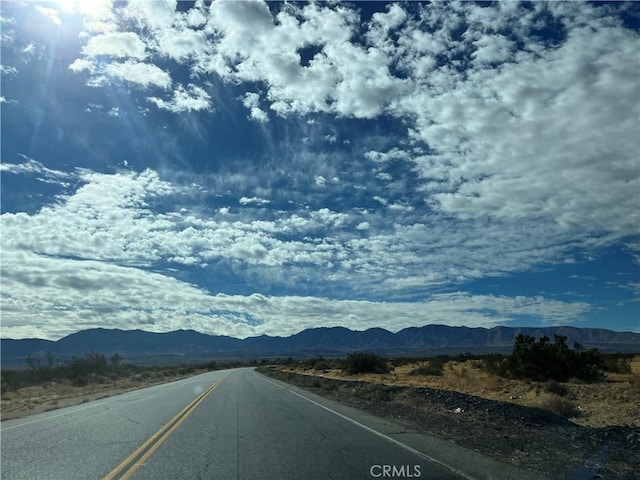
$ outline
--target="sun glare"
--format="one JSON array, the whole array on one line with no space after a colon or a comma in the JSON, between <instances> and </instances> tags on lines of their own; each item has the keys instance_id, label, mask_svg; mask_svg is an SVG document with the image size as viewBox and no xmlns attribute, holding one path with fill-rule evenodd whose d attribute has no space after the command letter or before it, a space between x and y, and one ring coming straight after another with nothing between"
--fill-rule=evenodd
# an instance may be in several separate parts
<instances>
[{"instance_id":1,"label":"sun glare","mask_svg":"<svg viewBox=\"0 0 640 480\"><path fill-rule=\"evenodd\" d=\"M55 0L53 3L60 8L61 12L68 14L77 12L82 2L78 0ZM93 2L86 2L90 4Z\"/></svg>"},{"instance_id":2,"label":"sun glare","mask_svg":"<svg viewBox=\"0 0 640 480\"><path fill-rule=\"evenodd\" d=\"M54 3L63 14L70 14L79 13L86 17L96 20L104 19L110 15L112 6L112 0L92 0L88 1L84 0L54 0Z\"/></svg>"}]
</instances>

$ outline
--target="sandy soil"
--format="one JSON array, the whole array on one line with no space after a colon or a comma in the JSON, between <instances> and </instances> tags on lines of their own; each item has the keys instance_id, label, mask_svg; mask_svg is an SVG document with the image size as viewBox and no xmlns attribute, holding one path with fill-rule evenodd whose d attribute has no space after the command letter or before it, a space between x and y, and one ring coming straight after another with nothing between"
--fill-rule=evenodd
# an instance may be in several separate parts
<instances>
[{"instance_id":1,"label":"sandy soil","mask_svg":"<svg viewBox=\"0 0 640 480\"><path fill-rule=\"evenodd\" d=\"M14 392L2 392L0 403L0 417L3 421L83 403L94 400L157 384L168 382L205 372L205 370L196 370L192 374L167 377L160 372L136 374L126 378L118 379L115 383L92 384L82 387L73 386L68 380L48 383L36 386L21 388Z\"/></svg>"},{"instance_id":2,"label":"sandy soil","mask_svg":"<svg viewBox=\"0 0 640 480\"><path fill-rule=\"evenodd\" d=\"M489 399L513 403L524 406L543 408L571 419L574 423L584 426L627 426L640 427L640 356L635 356L632 365L633 374L608 374L605 381L596 383L568 382L559 384L568 392L562 396L550 392L546 383L504 379L488 373L482 369L479 361L469 360L462 362L452 361L445 364L442 376L408 375L411 371L420 365L418 362L397 367L388 374L368 374L352 376L346 375L339 370L330 370L320 371L297 369L288 369L297 373L317 375L325 377L346 380L357 380L392 385L435 388L453 391Z\"/></svg>"}]
</instances>

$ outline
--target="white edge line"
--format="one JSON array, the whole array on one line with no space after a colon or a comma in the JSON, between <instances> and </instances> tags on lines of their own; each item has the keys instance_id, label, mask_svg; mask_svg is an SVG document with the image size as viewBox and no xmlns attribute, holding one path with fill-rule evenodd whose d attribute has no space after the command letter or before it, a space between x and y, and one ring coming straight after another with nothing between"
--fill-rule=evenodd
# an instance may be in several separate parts
<instances>
[{"instance_id":1,"label":"white edge line","mask_svg":"<svg viewBox=\"0 0 640 480\"><path fill-rule=\"evenodd\" d=\"M99 406L104 405L104 401L99 403L95 404L76 409L74 409L71 411L64 412L38 419L23 423L2 428L0 428L0 432L2 432L29 425L66 415L70 415L90 408L94 408ZM74 408L72 406L67 408Z\"/></svg>"},{"instance_id":2,"label":"white edge line","mask_svg":"<svg viewBox=\"0 0 640 480\"><path fill-rule=\"evenodd\" d=\"M477 480L477 479L449 465L411 447L376 430L346 416L307 397L274 382L263 376L262 379L280 388L282 388L299 397L313 404L370 432L428 461L433 462L445 468L453 473L462 477L468 480Z\"/></svg>"}]
</instances>

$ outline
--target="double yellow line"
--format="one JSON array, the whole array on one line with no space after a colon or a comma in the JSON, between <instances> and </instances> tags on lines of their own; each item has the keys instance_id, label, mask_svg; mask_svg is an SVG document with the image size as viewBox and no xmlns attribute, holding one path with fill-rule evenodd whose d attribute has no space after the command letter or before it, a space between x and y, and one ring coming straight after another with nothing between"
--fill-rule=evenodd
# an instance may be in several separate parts
<instances>
[{"instance_id":1,"label":"double yellow line","mask_svg":"<svg viewBox=\"0 0 640 480\"><path fill-rule=\"evenodd\" d=\"M229 374L229 372L208 388L174 417L162 427L115 468L105 476L103 480L113 480L117 478L120 480L127 480L144 464L167 439L186 419L213 390L222 383Z\"/></svg>"}]
</instances>

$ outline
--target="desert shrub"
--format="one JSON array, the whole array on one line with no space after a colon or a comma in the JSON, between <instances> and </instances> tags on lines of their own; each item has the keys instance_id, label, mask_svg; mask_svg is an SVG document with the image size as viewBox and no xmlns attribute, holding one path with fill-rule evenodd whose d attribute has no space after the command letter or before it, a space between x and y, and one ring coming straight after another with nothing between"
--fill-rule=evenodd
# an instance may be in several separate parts
<instances>
[{"instance_id":1,"label":"desert shrub","mask_svg":"<svg viewBox=\"0 0 640 480\"><path fill-rule=\"evenodd\" d=\"M1 375L1 388L2 394L18 390L18 389L31 383L30 372L23 370L22 371L16 370L2 370Z\"/></svg>"},{"instance_id":2,"label":"desert shrub","mask_svg":"<svg viewBox=\"0 0 640 480\"><path fill-rule=\"evenodd\" d=\"M108 370L108 365L105 356L97 353L90 353L80 357L74 357L64 365L65 377L71 380L73 386L85 386L89 383L91 379L99 375L102 376L107 374Z\"/></svg>"},{"instance_id":3,"label":"desert shrub","mask_svg":"<svg viewBox=\"0 0 640 480\"><path fill-rule=\"evenodd\" d=\"M567 337L556 335L552 344L549 337L543 336L537 342L534 336L518 335L515 340L513 352L501 366L504 370L503 374L516 378L525 378L538 381L554 380L559 381L565 381L573 377L586 381L593 381L602 378L603 358L598 349L585 350L579 343L574 343L574 348L570 349L566 343Z\"/></svg>"},{"instance_id":4,"label":"desert shrub","mask_svg":"<svg viewBox=\"0 0 640 480\"><path fill-rule=\"evenodd\" d=\"M442 371L438 370L434 370L429 367L428 362L427 364L423 364L409 371L407 375L414 376L421 376L438 375L436 376L442 375Z\"/></svg>"},{"instance_id":5,"label":"desert shrub","mask_svg":"<svg viewBox=\"0 0 640 480\"><path fill-rule=\"evenodd\" d=\"M555 395L551 395L544 399L540 406L542 408L565 418L576 417L580 415L580 412L574 403L564 398Z\"/></svg>"},{"instance_id":6,"label":"desert shrub","mask_svg":"<svg viewBox=\"0 0 640 480\"><path fill-rule=\"evenodd\" d=\"M371 383L367 383L355 389L355 393L358 397L378 402L381 401L389 401L390 397L389 393L386 387L382 385L378 384Z\"/></svg>"},{"instance_id":7,"label":"desert shrub","mask_svg":"<svg viewBox=\"0 0 640 480\"><path fill-rule=\"evenodd\" d=\"M481 361L483 360L472 360L471 363L472 368L481 369L483 368L485 364Z\"/></svg>"},{"instance_id":8,"label":"desert shrub","mask_svg":"<svg viewBox=\"0 0 640 480\"><path fill-rule=\"evenodd\" d=\"M331 368L331 364L324 357L320 356L319 357L315 357L313 358L309 361L307 361L308 366L314 370L326 370Z\"/></svg>"},{"instance_id":9,"label":"desert shrub","mask_svg":"<svg viewBox=\"0 0 640 480\"><path fill-rule=\"evenodd\" d=\"M416 360L415 358L403 357L395 357L390 360L390 363L393 368L395 368L412 363Z\"/></svg>"},{"instance_id":10,"label":"desert shrub","mask_svg":"<svg viewBox=\"0 0 640 480\"><path fill-rule=\"evenodd\" d=\"M508 358L501 354L489 354L483 358L484 367L487 372L495 375L506 376L507 364Z\"/></svg>"},{"instance_id":11,"label":"desert shrub","mask_svg":"<svg viewBox=\"0 0 640 480\"><path fill-rule=\"evenodd\" d=\"M211 371L217 370L219 368L216 362L217 361L211 361L202 365L202 368Z\"/></svg>"},{"instance_id":12,"label":"desert shrub","mask_svg":"<svg viewBox=\"0 0 640 480\"><path fill-rule=\"evenodd\" d=\"M343 364L343 369L347 374L352 375L363 373L387 373L389 369L384 359L372 353L364 353L361 352L348 354Z\"/></svg>"},{"instance_id":13,"label":"desert shrub","mask_svg":"<svg viewBox=\"0 0 640 480\"><path fill-rule=\"evenodd\" d=\"M408 372L409 375L416 376L442 376L443 372L444 362L437 357L428 361L426 364L424 363L415 368Z\"/></svg>"},{"instance_id":14,"label":"desert shrub","mask_svg":"<svg viewBox=\"0 0 640 480\"><path fill-rule=\"evenodd\" d=\"M631 361L632 356L626 355L606 355L603 359L603 369L609 373L624 374L632 374Z\"/></svg>"},{"instance_id":15,"label":"desert shrub","mask_svg":"<svg viewBox=\"0 0 640 480\"><path fill-rule=\"evenodd\" d=\"M329 391L333 391L337 390L337 384L333 382L327 382L322 385L322 386L324 390Z\"/></svg>"},{"instance_id":16,"label":"desert shrub","mask_svg":"<svg viewBox=\"0 0 640 480\"><path fill-rule=\"evenodd\" d=\"M567 395L568 389L554 380L548 380L545 385L545 390L550 393L563 397Z\"/></svg>"},{"instance_id":17,"label":"desert shrub","mask_svg":"<svg viewBox=\"0 0 640 480\"><path fill-rule=\"evenodd\" d=\"M78 387L83 387L88 385L89 381L89 376L85 374L81 374L74 376L71 380L72 385Z\"/></svg>"}]
</instances>

